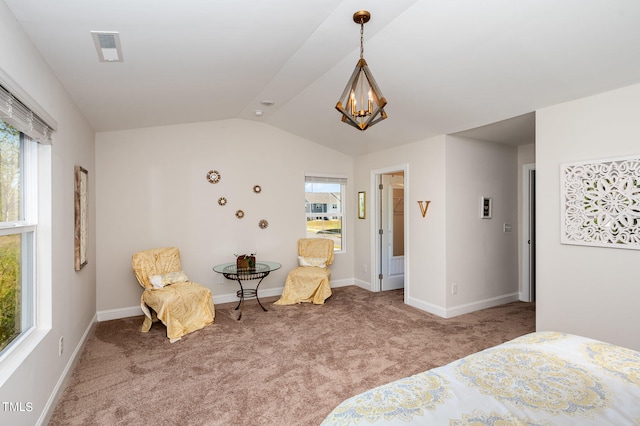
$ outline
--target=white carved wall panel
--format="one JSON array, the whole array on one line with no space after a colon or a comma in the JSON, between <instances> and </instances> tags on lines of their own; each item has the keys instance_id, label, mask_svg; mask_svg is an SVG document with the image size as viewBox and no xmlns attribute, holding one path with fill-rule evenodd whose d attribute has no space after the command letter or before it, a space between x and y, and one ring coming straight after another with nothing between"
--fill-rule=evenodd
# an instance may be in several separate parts
<instances>
[{"instance_id":1,"label":"white carved wall panel","mask_svg":"<svg viewBox=\"0 0 640 426\"><path fill-rule=\"evenodd\" d=\"M562 210L561 229L561 243L571 244L608 247L640 250L640 156L634 156L595 161L567 163L561 165L561 206Z\"/></svg>"}]
</instances>

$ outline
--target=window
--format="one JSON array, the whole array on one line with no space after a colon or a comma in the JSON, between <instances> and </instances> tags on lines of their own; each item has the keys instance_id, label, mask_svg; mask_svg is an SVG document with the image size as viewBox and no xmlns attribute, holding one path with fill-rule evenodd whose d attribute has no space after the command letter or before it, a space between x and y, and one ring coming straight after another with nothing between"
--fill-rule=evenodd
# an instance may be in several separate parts
<instances>
[{"instance_id":1,"label":"window","mask_svg":"<svg viewBox=\"0 0 640 426\"><path fill-rule=\"evenodd\" d=\"M40 194L38 188L39 179L50 180L50 151L49 146L53 128L27 105L35 105L32 99L20 90L22 102L6 89L4 81L12 81L0 71L0 386L44 336L51 320L47 305L50 301L48 290L50 283L50 265L46 262L37 275L36 252L41 249L40 255L49 256L50 233L45 232L44 237L37 239L37 232L40 213L46 224L46 229L50 231L50 188ZM49 123L56 123L44 113ZM48 286L37 287L40 282ZM39 152L44 155L39 159Z\"/></svg>"},{"instance_id":2,"label":"window","mask_svg":"<svg viewBox=\"0 0 640 426\"><path fill-rule=\"evenodd\" d=\"M330 238L334 240L334 251L344 251L345 247L345 243L343 235L344 223L343 219L344 215L344 205L343 203L347 179L340 177L314 176L305 176L305 206L307 237L312 238Z\"/></svg>"},{"instance_id":3,"label":"window","mask_svg":"<svg viewBox=\"0 0 640 426\"><path fill-rule=\"evenodd\" d=\"M34 326L34 272L35 234L36 230L31 188L35 185L35 143L27 136L2 120L0 120L0 351L5 349L19 336Z\"/></svg>"}]
</instances>

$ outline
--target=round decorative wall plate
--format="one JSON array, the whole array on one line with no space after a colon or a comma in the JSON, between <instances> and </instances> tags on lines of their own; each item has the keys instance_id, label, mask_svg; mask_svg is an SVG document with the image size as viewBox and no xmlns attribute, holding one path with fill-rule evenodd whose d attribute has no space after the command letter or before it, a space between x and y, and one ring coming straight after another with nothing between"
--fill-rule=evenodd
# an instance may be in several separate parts
<instances>
[{"instance_id":1,"label":"round decorative wall plate","mask_svg":"<svg viewBox=\"0 0 640 426\"><path fill-rule=\"evenodd\" d=\"M258 224L259 228L264 229L266 229L268 227L268 223L267 221L263 219L264 220L260 220Z\"/></svg>"},{"instance_id":2,"label":"round decorative wall plate","mask_svg":"<svg viewBox=\"0 0 640 426\"><path fill-rule=\"evenodd\" d=\"M220 197L218 200L218 204L221 206L225 206L227 203L227 199L224 197Z\"/></svg>"},{"instance_id":3,"label":"round decorative wall plate","mask_svg":"<svg viewBox=\"0 0 640 426\"><path fill-rule=\"evenodd\" d=\"M244 216L245 215L243 211L241 210L237 210L235 214L238 219L242 219Z\"/></svg>"},{"instance_id":4,"label":"round decorative wall plate","mask_svg":"<svg viewBox=\"0 0 640 426\"><path fill-rule=\"evenodd\" d=\"M261 186L257 185L256 184L253 188L253 191L256 193L260 193L262 189L261 190Z\"/></svg>"},{"instance_id":5,"label":"round decorative wall plate","mask_svg":"<svg viewBox=\"0 0 640 426\"><path fill-rule=\"evenodd\" d=\"M221 177L220 173L216 170L210 170L207 174L207 179L210 183L214 184L219 182L221 178Z\"/></svg>"}]
</instances>

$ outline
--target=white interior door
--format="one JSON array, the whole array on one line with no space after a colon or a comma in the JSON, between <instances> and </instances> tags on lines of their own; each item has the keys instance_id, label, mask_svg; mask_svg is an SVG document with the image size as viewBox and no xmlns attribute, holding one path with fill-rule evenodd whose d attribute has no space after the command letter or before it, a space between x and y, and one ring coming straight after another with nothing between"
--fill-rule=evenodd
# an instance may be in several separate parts
<instances>
[{"instance_id":1,"label":"white interior door","mask_svg":"<svg viewBox=\"0 0 640 426\"><path fill-rule=\"evenodd\" d=\"M380 246L381 258L381 291L403 288L404 282L404 176L402 172L381 175L382 184L380 190L381 207L379 236L381 240Z\"/></svg>"}]
</instances>

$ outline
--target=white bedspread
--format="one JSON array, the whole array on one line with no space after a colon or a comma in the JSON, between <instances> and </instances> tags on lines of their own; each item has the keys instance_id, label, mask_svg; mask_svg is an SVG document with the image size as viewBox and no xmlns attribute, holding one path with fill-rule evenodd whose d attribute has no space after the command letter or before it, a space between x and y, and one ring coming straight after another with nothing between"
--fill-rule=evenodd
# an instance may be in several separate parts
<instances>
[{"instance_id":1,"label":"white bedspread","mask_svg":"<svg viewBox=\"0 0 640 426\"><path fill-rule=\"evenodd\" d=\"M427 425L640 425L640 352L582 337L560 333L538 332L524 336L431 370L378 387L346 400L333 410L324 420L323 425L367 425L371 424L400 425L416 424Z\"/></svg>"}]
</instances>

